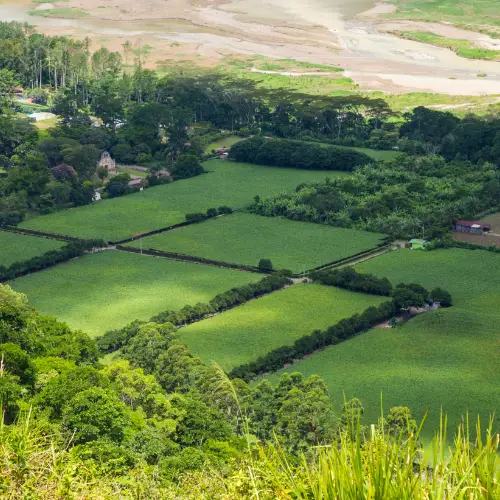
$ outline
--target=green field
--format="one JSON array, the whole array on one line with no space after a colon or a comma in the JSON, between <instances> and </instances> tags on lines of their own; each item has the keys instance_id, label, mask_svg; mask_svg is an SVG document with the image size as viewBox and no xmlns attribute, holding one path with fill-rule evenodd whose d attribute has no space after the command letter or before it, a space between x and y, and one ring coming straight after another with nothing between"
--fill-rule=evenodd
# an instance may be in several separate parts
<instances>
[{"instance_id":1,"label":"green field","mask_svg":"<svg viewBox=\"0 0 500 500\"><path fill-rule=\"evenodd\" d=\"M353 147L337 146L346 149L351 149L365 154L369 156L377 161L389 161L394 159L401 155L402 153L398 151L388 150L378 150L366 148L357 147Z\"/></svg>"},{"instance_id":2,"label":"green field","mask_svg":"<svg viewBox=\"0 0 500 500\"><path fill-rule=\"evenodd\" d=\"M220 139L211 143L206 146L205 151L207 154L213 152L211 151L220 148L224 148L224 147L228 148L241 141L245 139L243 137L235 136L227 136L222 139Z\"/></svg>"},{"instance_id":3,"label":"green field","mask_svg":"<svg viewBox=\"0 0 500 500\"><path fill-rule=\"evenodd\" d=\"M61 248L65 243L60 241L43 238L4 231L0 231L0 266L7 267L16 262L24 261L43 254L51 250L55 250Z\"/></svg>"},{"instance_id":4,"label":"green field","mask_svg":"<svg viewBox=\"0 0 500 500\"><path fill-rule=\"evenodd\" d=\"M496 0L385 0L397 6L397 12L386 15L388 17L421 21L448 22L459 25L464 25L468 27L472 27L476 26L482 28L489 26L494 27L500 27L500 3ZM493 29L493 34L497 31Z\"/></svg>"},{"instance_id":5,"label":"green field","mask_svg":"<svg viewBox=\"0 0 500 500\"><path fill-rule=\"evenodd\" d=\"M449 38L444 37L431 32L423 31L397 31L393 33L405 39L413 40L449 49L453 51L458 55L465 58L474 59L496 60L500 58L500 50L492 50L478 47L468 40Z\"/></svg>"},{"instance_id":6,"label":"green field","mask_svg":"<svg viewBox=\"0 0 500 500\"><path fill-rule=\"evenodd\" d=\"M275 217L266 217L245 213L235 213L229 216L220 217L206 222L158 234L129 244L136 247L149 248L180 253L238 264L251 265L256 266L261 258L270 258L276 269L290 269L297 273L373 248L382 241L383 235L361 231L296 221Z\"/></svg>"},{"instance_id":7,"label":"green field","mask_svg":"<svg viewBox=\"0 0 500 500\"><path fill-rule=\"evenodd\" d=\"M358 312L362 312L370 306L380 304L385 298L356 293L341 289L314 284L300 284L257 299L213 317L193 324L179 330L181 339L186 342L192 352L207 362L216 360L226 371L243 363L249 362L277 347L292 344L296 339L309 334L316 329L323 329Z\"/></svg>"},{"instance_id":8,"label":"green field","mask_svg":"<svg viewBox=\"0 0 500 500\"><path fill-rule=\"evenodd\" d=\"M480 414L486 419L491 413L500 411L500 371L498 363L500 356L500 292L498 286L500 278L500 255L484 251L451 249L428 252L403 250L383 255L357 266L358 270L388 277L394 284L403 281L420 283L427 287L441 286L451 291L455 304L451 309L426 313L397 329L377 329L337 346L331 347L297 364L290 370L302 372L307 375L317 373L326 379L334 405L339 409L344 397L359 397L365 405L367 421L373 421L380 412L380 395L382 391L385 409L397 405L408 405L418 419L429 409L427 430L435 430L439 425L439 414L441 406L448 414L451 424L454 428L467 411L473 416Z\"/></svg>"},{"instance_id":9,"label":"green field","mask_svg":"<svg viewBox=\"0 0 500 500\"><path fill-rule=\"evenodd\" d=\"M124 166L117 166L117 169L118 173L123 174L128 174L133 177L135 176L138 177L145 177L148 175L147 172L142 171L133 169L132 168L128 168Z\"/></svg>"},{"instance_id":10,"label":"green field","mask_svg":"<svg viewBox=\"0 0 500 500\"><path fill-rule=\"evenodd\" d=\"M204 211L209 208L228 205L234 208L241 207L252 201L253 197L258 194L263 197L278 193L284 190L293 190L299 184L316 180L321 181L328 177L349 175L341 172L310 171L295 169L277 168L218 160L213 160L204 164L208 173L193 178L155 187L133 194L28 220L22 223L21 227L86 238L102 238L113 241L144 233L184 221L186 213Z\"/></svg>"},{"instance_id":11,"label":"green field","mask_svg":"<svg viewBox=\"0 0 500 500\"><path fill-rule=\"evenodd\" d=\"M31 304L43 314L54 316L76 329L80 329L94 336L102 334L109 329L118 328L136 319L146 320L157 313L167 310L180 310L183 306L209 301L217 294L260 279L260 275L145 256L115 251L108 251L84 257L11 282L14 290L27 294Z\"/></svg>"}]
</instances>

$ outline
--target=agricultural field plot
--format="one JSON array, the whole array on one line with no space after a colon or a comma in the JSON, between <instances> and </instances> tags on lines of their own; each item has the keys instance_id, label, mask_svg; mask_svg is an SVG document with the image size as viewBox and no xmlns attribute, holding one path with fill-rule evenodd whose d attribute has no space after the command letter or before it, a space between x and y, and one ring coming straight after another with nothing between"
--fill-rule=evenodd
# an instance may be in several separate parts
<instances>
[{"instance_id":1,"label":"agricultural field plot","mask_svg":"<svg viewBox=\"0 0 500 500\"><path fill-rule=\"evenodd\" d=\"M377 161L389 161L393 160L402 154L402 153L398 151L388 150L378 150L366 148L358 147L354 147L336 146L345 149L351 149L367 155Z\"/></svg>"},{"instance_id":2,"label":"agricultural field plot","mask_svg":"<svg viewBox=\"0 0 500 500\"><path fill-rule=\"evenodd\" d=\"M82 330L93 336L101 335L107 330L121 327L136 319L147 320L152 316L166 310L178 310L187 305L194 305L198 302L207 302L219 293L262 279L259 274L236 271L114 251L107 251L81 258L13 281L11 285L15 290L26 294L31 304L43 314L54 316L67 323L73 328Z\"/></svg>"},{"instance_id":3,"label":"agricultural field plot","mask_svg":"<svg viewBox=\"0 0 500 500\"><path fill-rule=\"evenodd\" d=\"M441 286L451 292L455 307L426 313L395 329L375 329L339 345L328 348L296 364L287 371L299 371L307 375L317 373L326 380L332 399L338 411L345 397L359 397L364 404L366 421L374 421L380 413L380 394L385 409L398 405L408 405L418 420L428 411L425 429L430 432L438 428L441 407L447 413L452 433L468 410L472 423L479 413L488 422L489 415L500 410L500 371L497 366L500 355L500 292L498 286L500 278L500 255L489 252L450 249L429 252L405 250L390 253L365 262L356 267L360 271L388 277L392 282L416 282L428 287Z\"/></svg>"},{"instance_id":4,"label":"agricultural field plot","mask_svg":"<svg viewBox=\"0 0 500 500\"><path fill-rule=\"evenodd\" d=\"M299 284L254 300L216 316L193 324L179 330L180 337L195 355L201 357L205 362L216 361L226 370L253 360L280 346L293 344L296 339L309 334L316 329L323 329L355 313L360 313L371 306L377 306L387 298L361 294L316 284Z\"/></svg>"},{"instance_id":5,"label":"agricultural field plot","mask_svg":"<svg viewBox=\"0 0 500 500\"><path fill-rule=\"evenodd\" d=\"M148 232L184 221L186 213L204 211L209 208L227 205L233 208L241 207L252 201L253 196L258 194L264 197L284 191L294 190L297 185L305 182L322 181L327 177L344 176L348 174L342 172L308 171L296 169L277 168L218 160L213 160L204 164L208 173L193 178L155 187L133 194L103 201L87 206L75 208L28 220L22 223L22 227L84 238L102 238L112 242Z\"/></svg>"},{"instance_id":6,"label":"agricultural field plot","mask_svg":"<svg viewBox=\"0 0 500 500\"><path fill-rule=\"evenodd\" d=\"M174 252L237 264L256 266L261 258L269 258L276 269L289 269L297 273L373 248L382 242L384 235L355 230L338 228L274 217L266 217L245 213L235 213L229 216L221 217L197 224L158 234L130 244L132 246Z\"/></svg>"},{"instance_id":7,"label":"agricultural field plot","mask_svg":"<svg viewBox=\"0 0 500 500\"><path fill-rule=\"evenodd\" d=\"M64 246L65 242L39 237L26 235L4 231L0 231L0 266L7 267L16 262L24 261L43 254L51 250L56 250Z\"/></svg>"},{"instance_id":8,"label":"agricultural field plot","mask_svg":"<svg viewBox=\"0 0 500 500\"><path fill-rule=\"evenodd\" d=\"M212 142L206 146L205 151L206 154L210 153L214 150L221 148L229 148L235 144L245 139L245 138L237 136L228 136L213 142Z\"/></svg>"}]
</instances>

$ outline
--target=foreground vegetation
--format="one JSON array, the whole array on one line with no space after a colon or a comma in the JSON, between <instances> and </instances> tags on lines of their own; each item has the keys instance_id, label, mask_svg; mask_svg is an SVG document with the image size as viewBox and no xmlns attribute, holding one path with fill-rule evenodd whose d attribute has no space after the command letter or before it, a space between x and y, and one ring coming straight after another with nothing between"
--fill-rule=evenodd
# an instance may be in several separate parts
<instances>
[{"instance_id":1,"label":"foreground vegetation","mask_svg":"<svg viewBox=\"0 0 500 500\"><path fill-rule=\"evenodd\" d=\"M383 235L379 234L336 228L291 221L279 218L267 218L245 213L235 213L230 215L155 235L129 244L137 248L162 250L244 265L256 266L261 258L269 258L275 269L290 269L296 274L349 256L375 247L383 242Z\"/></svg>"},{"instance_id":2,"label":"foreground vegetation","mask_svg":"<svg viewBox=\"0 0 500 500\"><path fill-rule=\"evenodd\" d=\"M114 251L108 251L84 257L14 281L13 288L28 295L32 304L46 315L55 316L76 329L80 329L94 336L102 334L109 329L119 328L136 319L147 320L152 316L168 309L178 310L185 305L208 301L215 295L236 286L259 280L260 275L143 256Z\"/></svg>"},{"instance_id":3,"label":"foreground vegetation","mask_svg":"<svg viewBox=\"0 0 500 500\"><path fill-rule=\"evenodd\" d=\"M51 250L56 250L62 247L65 243L60 241L4 231L0 231L0 266L8 267L13 263L30 259L33 257L39 256Z\"/></svg>"},{"instance_id":4,"label":"foreground vegetation","mask_svg":"<svg viewBox=\"0 0 500 500\"><path fill-rule=\"evenodd\" d=\"M254 195L268 195L286 190L290 191L301 183L324 179L327 175L334 176L339 174L274 168L216 160L212 160L204 165L208 173L200 176L149 189L135 194L103 201L94 205L62 211L46 216L28 220L21 225L22 227L84 238L101 237L112 242L185 221L186 212L203 212L212 207L226 205L237 208L249 203Z\"/></svg>"},{"instance_id":5,"label":"foreground vegetation","mask_svg":"<svg viewBox=\"0 0 500 500\"><path fill-rule=\"evenodd\" d=\"M217 316L195 323L180 330L180 337L194 354L207 362L216 361L224 370L229 371L238 365L250 362L276 348L291 344L299 338L317 329L323 329L343 319L362 312L370 306L377 306L384 301L379 297L365 295L315 284L301 284L255 300Z\"/></svg>"},{"instance_id":6,"label":"foreground vegetation","mask_svg":"<svg viewBox=\"0 0 500 500\"><path fill-rule=\"evenodd\" d=\"M500 256L489 252L452 249L425 252L405 250L393 252L362 263L356 269L389 278L393 282L415 282L430 288L443 285L453 295L454 306L450 309L428 312L394 329L376 329L340 345L328 348L294 365L291 371L299 371L305 374L319 373L325 380L336 408L341 407L344 396L349 398L354 394L366 403L366 418L368 422L377 417L377 405L382 391L385 405L400 404L409 405L419 419L428 411L425 434L428 438L439 425L440 409L445 408L452 428L460 423L466 410L473 419L479 414L486 419L493 408L497 409L500 398L499 386L500 380L495 360L498 356L498 330L499 312L495 305L499 299L498 285Z\"/></svg>"}]
</instances>

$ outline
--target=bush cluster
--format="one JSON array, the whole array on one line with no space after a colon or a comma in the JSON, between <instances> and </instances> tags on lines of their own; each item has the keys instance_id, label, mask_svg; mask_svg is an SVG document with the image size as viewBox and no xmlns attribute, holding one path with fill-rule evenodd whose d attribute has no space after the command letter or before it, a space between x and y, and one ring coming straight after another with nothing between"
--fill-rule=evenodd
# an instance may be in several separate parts
<instances>
[{"instance_id":1,"label":"bush cluster","mask_svg":"<svg viewBox=\"0 0 500 500\"><path fill-rule=\"evenodd\" d=\"M365 331L377 324L390 318L394 311L392 301L382 303L379 307L370 307L361 314L356 314L339 322L335 325L328 327L325 331L315 330L312 334L301 337L291 346L283 346L274 350L252 362L234 368L228 375L232 378L238 378L248 381L261 374L277 371L290 363L327 346L338 344L361 332Z\"/></svg>"},{"instance_id":2,"label":"bush cluster","mask_svg":"<svg viewBox=\"0 0 500 500\"><path fill-rule=\"evenodd\" d=\"M207 304L199 303L194 306L187 305L178 312L170 311L163 312L151 318L150 322L162 324L169 323L178 326L189 324L204 318L208 315L223 311L244 303L252 299L283 288L293 283L288 277L280 273L275 273L264 278L258 282L239 287L235 287L228 291L217 295ZM97 339L97 343L101 352L112 352L127 344L129 340L135 336L144 322L136 320L123 328L106 332L103 336Z\"/></svg>"},{"instance_id":3,"label":"bush cluster","mask_svg":"<svg viewBox=\"0 0 500 500\"><path fill-rule=\"evenodd\" d=\"M373 163L372 159L367 155L354 150L329 145L286 139L267 139L260 136L237 143L230 148L230 157L238 161L274 166L313 170L330 170L351 171L356 167Z\"/></svg>"},{"instance_id":4,"label":"bush cluster","mask_svg":"<svg viewBox=\"0 0 500 500\"><path fill-rule=\"evenodd\" d=\"M185 214L185 219L190 222L201 221L211 218L217 217L219 215L225 215L230 214L234 211L230 207L226 206L222 206L218 208L211 208L207 209L206 213L199 212L193 213L189 213Z\"/></svg>"},{"instance_id":5,"label":"bush cluster","mask_svg":"<svg viewBox=\"0 0 500 500\"><path fill-rule=\"evenodd\" d=\"M375 275L358 273L353 267L344 267L346 268L321 271L316 272L311 275L312 281L317 281L325 285L335 286L349 290L385 296L390 296L392 292L392 285L387 278L377 278Z\"/></svg>"},{"instance_id":6,"label":"bush cluster","mask_svg":"<svg viewBox=\"0 0 500 500\"><path fill-rule=\"evenodd\" d=\"M34 257L28 260L13 263L11 266L7 267L0 265L0 280L3 281L13 279L17 276L47 268L56 264L82 255L93 248L107 246L103 240L79 240L71 242L57 250L51 250L42 255Z\"/></svg>"}]
</instances>

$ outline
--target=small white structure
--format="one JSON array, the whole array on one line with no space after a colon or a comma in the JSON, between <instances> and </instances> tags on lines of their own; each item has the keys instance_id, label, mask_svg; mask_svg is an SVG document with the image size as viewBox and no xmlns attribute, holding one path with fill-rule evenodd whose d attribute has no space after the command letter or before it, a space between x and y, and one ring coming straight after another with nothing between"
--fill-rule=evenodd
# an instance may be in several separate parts
<instances>
[{"instance_id":1,"label":"small white structure","mask_svg":"<svg viewBox=\"0 0 500 500\"><path fill-rule=\"evenodd\" d=\"M116 170L116 164L115 160L112 159L109 153L110 152L104 151L106 152L103 152L99 161L98 162L98 168L104 168L108 170L108 172L115 172Z\"/></svg>"},{"instance_id":2,"label":"small white structure","mask_svg":"<svg viewBox=\"0 0 500 500\"><path fill-rule=\"evenodd\" d=\"M46 112L36 112L29 115L29 118L37 122L42 121L49 120L57 117L54 113Z\"/></svg>"}]
</instances>

